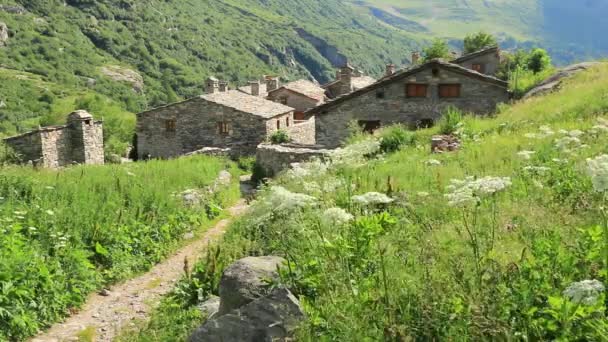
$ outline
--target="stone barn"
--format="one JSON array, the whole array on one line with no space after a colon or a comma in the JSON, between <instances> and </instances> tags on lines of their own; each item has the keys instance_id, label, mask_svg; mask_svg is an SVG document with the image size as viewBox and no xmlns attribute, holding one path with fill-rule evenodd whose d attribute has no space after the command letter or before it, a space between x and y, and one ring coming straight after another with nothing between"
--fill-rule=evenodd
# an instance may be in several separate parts
<instances>
[{"instance_id":1,"label":"stone barn","mask_svg":"<svg viewBox=\"0 0 608 342\"><path fill-rule=\"evenodd\" d=\"M207 94L181 102L172 104L137 114L137 149L139 158L168 158L175 157L210 147L230 148L232 153L238 155L254 155L256 146L266 140L274 132L280 129L286 129L294 124L293 108L236 90L219 91L218 81L210 78L207 85Z\"/></svg>"},{"instance_id":2,"label":"stone barn","mask_svg":"<svg viewBox=\"0 0 608 342\"><path fill-rule=\"evenodd\" d=\"M325 90L318 85L308 80L298 80L283 85L277 89L269 91L267 99L276 102L278 102L291 107L295 109L294 118L296 120L305 120L304 112L324 103L325 99Z\"/></svg>"},{"instance_id":3,"label":"stone barn","mask_svg":"<svg viewBox=\"0 0 608 342\"><path fill-rule=\"evenodd\" d=\"M66 125L44 127L16 136L4 139L5 143L15 151L23 162L31 162L42 167L55 168L76 164L104 164L103 126L101 121L95 121L90 113L84 111L76 111L68 115Z\"/></svg>"},{"instance_id":4,"label":"stone barn","mask_svg":"<svg viewBox=\"0 0 608 342\"><path fill-rule=\"evenodd\" d=\"M465 112L483 115L494 112L497 104L509 101L510 97L507 83L494 77L482 74L455 64L445 62L441 60L434 60L410 69L400 71L371 85L326 103L309 111L306 115L314 115L316 122L315 134L317 144L331 148L339 146L349 135L348 127L351 122L356 122L365 130L370 132L383 126L398 123L404 124L412 128L432 126L449 106L458 108Z\"/></svg>"},{"instance_id":5,"label":"stone barn","mask_svg":"<svg viewBox=\"0 0 608 342\"><path fill-rule=\"evenodd\" d=\"M484 74L495 76L497 73L501 60L499 47L496 46L488 48L462 56L452 61L453 63L478 72Z\"/></svg>"}]
</instances>

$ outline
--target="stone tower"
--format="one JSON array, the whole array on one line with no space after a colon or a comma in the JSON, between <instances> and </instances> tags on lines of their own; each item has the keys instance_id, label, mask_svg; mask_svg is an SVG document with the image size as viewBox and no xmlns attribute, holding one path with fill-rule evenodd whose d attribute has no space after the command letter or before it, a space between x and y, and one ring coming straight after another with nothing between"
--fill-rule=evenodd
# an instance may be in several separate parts
<instances>
[{"instance_id":1,"label":"stone tower","mask_svg":"<svg viewBox=\"0 0 608 342\"><path fill-rule=\"evenodd\" d=\"M353 87L352 82L353 73L355 69L347 63L347 64L340 69L340 80L341 86L340 95L348 94L352 92L353 91Z\"/></svg>"},{"instance_id":2,"label":"stone tower","mask_svg":"<svg viewBox=\"0 0 608 342\"><path fill-rule=\"evenodd\" d=\"M212 76L206 80L205 89L205 93L209 94L213 94L219 92L219 80L216 78Z\"/></svg>"},{"instance_id":3,"label":"stone tower","mask_svg":"<svg viewBox=\"0 0 608 342\"><path fill-rule=\"evenodd\" d=\"M94 121L91 114L82 110L78 110L68 115L67 122L67 127L69 131L69 137L71 148L71 159L73 163L90 164L104 164L103 133L102 123Z\"/></svg>"}]
</instances>

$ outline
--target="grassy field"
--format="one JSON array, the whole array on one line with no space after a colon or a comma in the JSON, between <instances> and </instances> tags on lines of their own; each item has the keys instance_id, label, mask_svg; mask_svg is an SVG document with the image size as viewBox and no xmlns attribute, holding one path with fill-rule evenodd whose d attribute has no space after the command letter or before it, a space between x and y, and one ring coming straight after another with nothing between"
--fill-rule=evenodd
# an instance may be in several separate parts
<instances>
[{"instance_id":1,"label":"grassy field","mask_svg":"<svg viewBox=\"0 0 608 342\"><path fill-rule=\"evenodd\" d=\"M430 154L429 138L443 127L411 133L394 128L385 131L382 145L400 135L401 151L365 159L357 151L372 151L379 142L361 142L340 154L339 162L326 169L315 164L288 173L270 183L246 217L234 224L216 253L210 253L195 273L183 279L170 297L161 305L151 323L124 340L157 341L184 337L202 320L194 305L216 291L222 268L243 255L282 255L292 263L283 273L283 281L301 300L309 318L297 334L300 341L453 340L606 340L608 336L604 288L608 283L608 237L605 216L607 164L590 175L587 160L608 153L608 64L568 80L560 92L503 107L495 117L486 118L465 117L455 129L464 144L459 152L436 155Z\"/></svg>"},{"instance_id":2,"label":"grassy field","mask_svg":"<svg viewBox=\"0 0 608 342\"><path fill-rule=\"evenodd\" d=\"M89 293L108 284L123 280L148 269L178 247L184 234L191 231L198 233L211 225L222 213L221 208L230 205L240 196L237 178L239 172L233 163L226 160L208 157L195 157L166 161L151 161L125 165L81 166L58 171L32 169L25 167L2 167L0 174L0 340L22 340L62 318L83 303ZM232 185L207 198L202 208L186 208L179 193L185 190L202 188L213 183L221 170L228 170L234 175Z\"/></svg>"}]
</instances>

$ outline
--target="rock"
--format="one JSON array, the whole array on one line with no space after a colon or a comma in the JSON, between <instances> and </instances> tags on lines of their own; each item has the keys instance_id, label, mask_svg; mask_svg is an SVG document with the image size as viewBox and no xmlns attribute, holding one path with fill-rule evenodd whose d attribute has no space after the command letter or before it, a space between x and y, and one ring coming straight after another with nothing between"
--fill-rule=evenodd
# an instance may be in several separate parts
<instances>
[{"instance_id":1,"label":"rock","mask_svg":"<svg viewBox=\"0 0 608 342\"><path fill-rule=\"evenodd\" d=\"M229 185L230 184L232 179L232 175L227 171L226 170L222 170L219 174L217 180L217 184L223 186Z\"/></svg>"},{"instance_id":2,"label":"rock","mask_svg":"<svg viewBox=\"0 0 608 342\"><path fill-rule=\"evenodd\" d=\"M194 189L189 189L184 191L180 194L180 195L185 206L190 207L195 207L200 205L203 199L203 196L198 190Z\"/></svg>"},{"instance_id":3,"label":"rock","mask_svg":"<svg viewBox=\"0 0 608 342\"><path fill-rule=\"evenodd\" d=\"M459 150L461 145L460 141L457 137L450 135L437 135L432 137L431 148L432 153L438 153L451 152Z\"/></svg>"},{"instance_id":4,"label":"rock","mask_svg":"<svg viewBox=\"0 0 608 342\"><path fill-rule=\"evenodd\" d=\"M25 8L21 6L7 5L0 5L0 11L2 11L13 14L22 14L26 13L26 9Z\"/></svg>"},{"instance_id":5,"label":"rock","mask_svg":"<svg viewBox=\"0 0 608 342\"><path fill-rule=\"evenodd\" d=\"M588 69L600 64L600 62L586 62L572 65L560 70L555 74L545 80L529 91L525 94L524 99L532 97L544 95L551 92L558 90L560 86L563 79L568 78L580 72Z\"/></svg>"},{"instance_id":6,"label":"rock","mask_svg":"<svg viewBox=\"0 0 608 342\"><path fill-rule=\"evenodd\" d=\"M231 152L230 148L205 147L205 148L192 152L185 154L185 156L201 155L216 156L229 156Z\"/></svg>"},{"instance_id":7,"label":"rock","mask_svg":"<svg viewBox=\"0 0 608 342\"><path fill-rule=\"evenodd\" d=\"M305 317L298 301L288 290L279 288L272 291L268 296L259 298L242 307L224 315L208 320L190 336L189 341L194 342L220 341L225 342L237 342L286 341L292 336L297 326Z\"/></svg>"},{"instance_id":8,"label":"rock","mask_svg":"<svg viewBox=\"0 0 608 342\"><path fill-rule=\"evenodd\" d=\"M103 288L105 289L102 289L99 293L99 295L104 296L106 297L111 295L111 292L107 289Z\"/></svg>"},{"instance_id":9,"label":"rock","mask_svg":"<svg viewBox=\"0 0 608 342\"><path fill-rule=\"evenodd\" d=\"M276 268L287 261L281 257L267 256L262 257L249 257L239 260L228 267L224 272L220 281L219 288L219 292L221 300L219 314L222 315L249 303L259 298L266 296L269 292L269 281L276 280L280 277Z\"/></svg>"},{"instance_id":10,"label":"rock","mask_svg":"<svg viewBox=\"0 0 608 342\"><path fill-rule=\"evenodd\" d=\"M144 88L144 82L143 78L140 74L133 70L118 66L114 65L109 66L105 66L101 68L102 74L106 76L115 81L124 82L130 83L134 91L138 93L142 93Z\"/></svg>"},{"instance_id":11,"label":"rock","mask_svg":"<svg viewBox=\"0 0 608 342\"><path fill-rule=\"evenodd\" d=\"M212 318L218 313L220 305L220 297L216 296L212 296L204 302L198 305L198 309L203 315L205 317L208 319Z\"/></svg>"},{"instance_id":12,"label":"rock","mask_svg":"<svg viewBox=\"0 0 608 342\"><path fill-rule=\"evenodd\" d=\"M185 232L187 233L183 234L182 239L187 240L193 239L195 236L196 235L192 232Z\"/></svg>"},{"instance_id":13,"label":"rock","mask_svg":"<svg viewBox=\"0 0 608 342\"><path fill-rule=\"evenodd\" d=\"M4 22L0 22L0 46L5 46L9 38L9 31L7 26Z\"/></svg>"}]
</instances>

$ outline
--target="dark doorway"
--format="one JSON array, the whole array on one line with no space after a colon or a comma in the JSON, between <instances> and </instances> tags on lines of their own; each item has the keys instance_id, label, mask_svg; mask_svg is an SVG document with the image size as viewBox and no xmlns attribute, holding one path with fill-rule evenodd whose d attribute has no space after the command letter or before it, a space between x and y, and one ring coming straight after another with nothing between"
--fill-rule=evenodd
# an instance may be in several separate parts
<instances>
[{"instance_id":1,"label":"dark doorway","mask_svg":"<svg viewBox=\"0 0 608 342\"><path fill-rule=\"evenodd\" d=\"M418 121L417 126L418 129L422 129L429 128L433 127L434 125L435 124L433 119L426 118Z\"/></svg>"},{"instance_id":2,"label":"dark doorway","mask_svg":"<svg viewBox=\"0 0 608 342\"><path fill-rule=\"evenodd\" d=\"M365 120L361 120L357 122L361 128L362 128L363 132L372 134L381 127L381 122L378 120L370 120L372 121Z\"/></svg>"}]
</instances>

